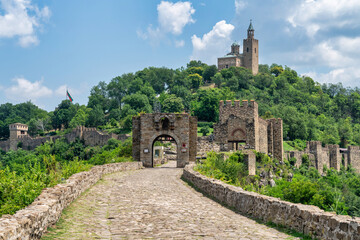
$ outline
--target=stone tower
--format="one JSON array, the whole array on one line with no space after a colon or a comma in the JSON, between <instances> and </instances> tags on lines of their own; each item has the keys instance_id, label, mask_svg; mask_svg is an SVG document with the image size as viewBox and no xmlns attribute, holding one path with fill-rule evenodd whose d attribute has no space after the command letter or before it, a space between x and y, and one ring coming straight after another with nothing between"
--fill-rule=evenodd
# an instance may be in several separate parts
<instances>
[{"instance_id":1,"label":"stone tower","mask_svg":"<svg viewBox=\"0 0 360 240\"><path fill-rule=\"evenodd\" d=\"M259 52L258 44L258 40L254 38L254 29L252 23L250 19L250 24L247 31L247 39L243 40L243 60L244 67L250 69L255 76L258 72L258 50Z\"/></svg>"},{"instance_id":2,"label":"stone tower","mask_svg":"<svg viewBox=\"0 0 360 240\"><path fill-rule=\"evenodd\" d=\"M236 67L244 67L252 71L252 74L255 75L258 73L258 40L254 38L254 30L251 20L247 32L247 38L243 40L243 53L240 53L240 45L235 42L231 45L231 52L222 57L218 57L218 69L221 70L225 68Z\"/></svg>"},{"instance_id":3,"label":"stone tower","mask_svg":"<svg viewBox=\"0 0 360 240\"><path fill-rule=\"evenodd\" d=\"M11 150L15 150L17 149L17 145L19 141L19 138L22 138L23 136L27 136L28 129L28 125L19 123L9 124L10 135L10 139L9 137L10 143L10 148Z\"/></svg>"},{"instance_id":4,"label":"stone tower","mask_svg":"<svg viewBox=\"0 0 360 240\"><path fill-rule=\"evenodd\" d=\"M239 55L240 53L240 45L235 42L231 45L231 53L234 55Z\"/></svg>"}]
</instances>

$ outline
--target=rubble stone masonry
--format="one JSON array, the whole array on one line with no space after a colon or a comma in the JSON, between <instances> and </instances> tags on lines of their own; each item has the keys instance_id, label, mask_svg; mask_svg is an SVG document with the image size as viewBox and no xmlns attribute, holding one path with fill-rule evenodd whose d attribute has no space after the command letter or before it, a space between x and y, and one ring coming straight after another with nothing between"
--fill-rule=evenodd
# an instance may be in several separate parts
<instances>
[{"instance_id":1,"label":"rubble stone masonry","mask_svg":"<svg viewBox=\"0 0 360 240\"><path fill-rule=\"evenodd\" d=\"M315 206L292 203L280 200L277 198L267 196L252 192L244 191L242 188L233 186L214 179L209 178L193 170L194 165L189 165L184 168L183 178L194 185L198 189L202 192L212 197L218 201L232 208L246 216L250 216L265 222L272 222L305 234L318 239L343 239L360 240L360 218L353 218L349 216L337 215L334 213L324 211Z\"/></svg>"},{"instance_id":2,"label":"rubble stone masonry","mask_svg":"<svg viewBox=\"0 0 360 240\"><path fill-rule=\"evenodd\" d=\"M239 144L243 143L245 148L255 149L257 151L272 154L275 159L282 160L283 158L283 130L282 119L269 119L265 120L259 117L258 112L258 104L254 101L243 100L240 104L240 100L235 100L233 104L231 100L227 100L225 104L224 101L220 101L219 108L219 122L214 125L214 129L215 141L220 143L220 151L240 150L241 146Z\"/></svg>"},{"instance_id":3,"label":"rubble stone masonry","mask_svg":"<svg viewBox=\"0 0 360 240\"><path fill-rule=\"evenodd\" d=\"M191 161L195 162L197 150L197 118L185 113L180 114L170 113L151 113L147 114L141 114L133 117L133 159L136 161L141 161L145 167L153 167L154 165L152 154L154 143L161 137L173 139L176 143L177 147L177 167L183 167Z\"/></svg>"},{"instance_id":4,"label":"rubble stone masonry","mask_svg":"<svg viewBox=\"0 0 360 240\"><path fill-rule=\"evenodd\" d=\"M286 156L289 161L291 157L296 159L295 167L299 167L302 163L302 155L308 155L310 162L310 166L315 167L321 175L323 173L324 165L328 168L333 168L338 171L339 171L342 164L346 168L350 165L356 172L360 174L360 146L350 146L346 149L340 149L338 145L333 144L323 147L321 141L311 141L307 143L307 148L303 151L290 151L286 153Z\"/></svg>"},{"instance_id":5,"label":"rubble stone masonry","mask_svg":"<svg viewBox=\"0 0 360 240\"><path fill-rule=\"evenodd\" d=\"M32 204L23 209L18 211L13 215L3 215L0 219L0 240L15 240L17 239L26 240L40 239L42 235L48 227L56 223L60 217L63 210L82 193L101 179L104 174L112 173L117 171L134 170L142 168L142 162L125 162L123 163L116 163L93 167L90 171L78 173L73 175L63 184L59 184L51 188L45 188Z\"/></svg>"}]
</instances>

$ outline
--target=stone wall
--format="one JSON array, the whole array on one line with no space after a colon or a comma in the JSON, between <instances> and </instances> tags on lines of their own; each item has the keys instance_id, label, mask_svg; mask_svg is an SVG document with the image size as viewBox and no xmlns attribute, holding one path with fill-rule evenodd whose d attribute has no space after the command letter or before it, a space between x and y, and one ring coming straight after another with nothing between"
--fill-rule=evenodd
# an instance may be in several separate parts
<instances>
[{"instance_id":1,"label":"stone wall","mask_svg":"<svg viewBox=\"0 0 360 240\"><path fill-rule=\"evenodd\" d=\"M273 157L279 160L283 160L284 155L283 150L283 124L281 119L271 119L265 120L259 117L258 112L258 104L254 101L243 100L240 104L240 100L235 100L233 104L231 100L227 100L225 104L224 101L220 101L219 108L219 122L214 125L214 129L215 141L220 144L220 150L223 151L240 150L239 144L245 143L247 149L254 149L257 151L265 153L271 153Z\"/></svg>"},{"instance_id":2,"label":"stone wall","mask_svg":"<svg viewBox=\"0 0 360 240\"><path fill-rule=\"evenodd\" d=\"M72 176L63 184L59 184L52 188L45 188L36 200L24 209L18 211L13 215L3 215L0 219L0 239L12 240L19 239L23 240L40 239L42 235L48 227L56 223L59 219L63 210L82 193L97 182L105 174L127 170L134 170L142 168L142 164L139 162L127 162L123 163L116 163L93 167L90 171L78 173Z\"/></svg>"},{"instance_id":3,"label":"stone wall","mask_svg":"<svg viewBox=\"0 0 360 240\"><path fill-rule=\"evenodd\" d=\"M216 142L211 140L209 136L203 136L197 138L197 155L206 156L206 153L210 151L220 152L220 145Z\"/></svg>"},{"instance_id":4,"label":"stone wall","mask_svg":"<svg viewBox=\"0 0 360 240\"><path fill-rule=\"evenodd\" d=\"M202 192L214 198L218 201L234 209L244 215L256 218L266 222L272 222L319 239L360 239L360 218L352 218L348 216L336 215L335 213L325 212L317 207L309 205L296 204L280 200L276 198L265 196L257 193L245 191L241 188L226 184L220 181L206 177L193 170L194 165L189 165L184 168L183 178L191 183Z\"/></svg>"},{"instance_id":5,"label":"stone wall","mask_svg":"<svg viewBox=\"0 0 360 240\"><path fill-rule=\"evenodd\" d=\"M88 128L80 126L71 131L71 132L62 136L51 136L39 137L33 138L28 135L17 136L17 139L11 139L7 141L0 142L0 148L5 151L9 150L12 144L12 149L17 150L17 145L20 141L22 144L22 149L27 150L33 150L38 146L48 141L55 141L55 140L63 137L69 142L73 142L77 138L78 138L84 141L85 145L90 146L102 146L106 144L110 138L112 138L120 140L124 140L128 138L128 136L124 134L120 135L114 134L107 134L97 130L96 128Z\"/></svg>"},{"instance_id":6,"label":"stone wall","mask_svg":"<svg viewBox=\"0 0 360 240\"><path fill-rule=\"evenodd\" d=\"M196 142L197 132L197 117L193 117L186 113L179 114L171 113L151 113L146 114L142 114L133 117L133 159L136 161L142 161L145 167L153 167L154 162L152 156L154 142L161 138L171 138L176 142L177 162L177 167L183 167L191 161L195 162L196 158L197 146Z\"/></svg>"},{"instance_id":7,"label":"stone wall","mask_svg":"<svg viewBox=\"0 0 360 240\"><path fill-rule=\"evenodd\" d=\"M350 164L354 168L357 173L360 173L360 146L350 146L346 149L340 149L338 145L327 145L324 147L322 147L322 143L319 141L311 141L307 143L307 148L303 151L290 151L285 154L288 160L293 157L296 158L296 167L300 166L302 162L301 160L303 155L305 154L309 156L310 166L315 167L322 175L324 166L328 168L333 168L338 171L339 171L342 163L346 169Z\"/></svg>"},{"instance_id":8,"label":"stone wall","mask_svg":"<svg viewBox=\"0 0 360 240\"><path fill-rule=\"evenodd\" d=\"M356 172L360 174L360 146L349 146L348 149L348 164L349 164L354 168Z\"/></svg>"}]
</instances>

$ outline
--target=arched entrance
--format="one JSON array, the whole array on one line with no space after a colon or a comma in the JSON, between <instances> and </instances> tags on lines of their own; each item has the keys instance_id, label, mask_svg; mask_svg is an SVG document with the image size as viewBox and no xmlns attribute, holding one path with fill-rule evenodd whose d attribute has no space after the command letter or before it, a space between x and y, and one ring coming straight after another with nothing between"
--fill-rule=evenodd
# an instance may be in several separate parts
<instances>
[{"instance_id":1,"label":"arched entrance","mask_svg":"<svg viewBox=\"0 0 360 240\"><path fill-rule=\"evenodd\" d=\"M178 159L178 145L175 139L172 137L168 135L160 135L154 139L152 146L152 167L156 167L158 165L166 163L169 161L177 161Z\"/></svg>"},{"instance_id":2,"label":"arched entrance","mask_svg":"<svg viewBox=\"0 0 360 240\"><path fill-rule=\"evenodd\" d=\"M153 167L153 143L162 138L172 138L176 143L177 163L177 167L183 167L191 161L196 161L197 135L197 118L185 113L178 114L172 113L153 113L149 114L141 114L133 117L133 159L136 161L141 161L145 167Z\"/></svg>"}]
</instances>

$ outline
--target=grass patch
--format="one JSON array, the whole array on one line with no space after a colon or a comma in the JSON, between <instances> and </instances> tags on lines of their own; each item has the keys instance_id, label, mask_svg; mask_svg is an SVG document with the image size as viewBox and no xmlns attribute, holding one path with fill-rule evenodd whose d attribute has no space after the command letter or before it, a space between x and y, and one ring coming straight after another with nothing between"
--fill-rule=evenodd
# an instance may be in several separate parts
<instances>
[{"instance_id":1,"label":"grass patch","mask_svg":"<svg viewBox=\"0 0 360 240\"><path fill-rule=\"evenodd\" d=\"M291 146L285 141L284 140L283 145L284 151L297 151L297 149Z\"/></svg>"}]
</instances>

